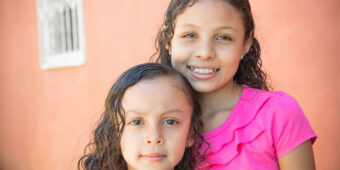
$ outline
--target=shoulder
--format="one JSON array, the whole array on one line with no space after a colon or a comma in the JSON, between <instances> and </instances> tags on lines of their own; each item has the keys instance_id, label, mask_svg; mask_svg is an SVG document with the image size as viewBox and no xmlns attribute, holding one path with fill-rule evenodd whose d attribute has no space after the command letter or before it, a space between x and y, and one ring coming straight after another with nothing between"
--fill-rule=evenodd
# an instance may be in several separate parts
<instances>
[{"instance_id":1,"label":"shoulder","mask_svg":"<svg viewBox=\"0 0 340 170\"><path fill-rule=\"evenodd\" d=\"M272 94L270 96L270 100L268 104L268 107L272 110L273 116L278 117L287 121L292 121L294 118L294 120L305 119L305 116L302 109L298 103L295 98L294 98L290 95L282 91L275 91L271 92L268 93Z\"/></svg>"},{"instance_id":2,"label":"shoulder","mask_svg":"<svg viewBox=\"0 0 340 170\"><path fill-rule=\"evenodd\" d=\"M242 95L242 107L243 115L250 117L254 115L252 119L258 127L263 128L267 135L269 140L275 148L278 157L279 157L287 153L300 144L308 139L312 139L312 143L316 140L316 135L312 129L300 106L296 100L290 95L282 91L266 91L245 87L244 91L244 95Z\"/></svg>"},{"instance_id":3,"label":"shoulder","mask_svg":"<svg viewBox=\"0 0 340 170\"><path fill-rule=\"evenodd\" d=\"M255 99L262 98L269 98L273 101L280 102L291 102L296 103L296 100L290 95L285 92L281 91L269 91L257 89L252 88L248 86L244 86L244 92L245 92L247 97L250 98L257 98Z\"/></svg>"},{"instance_id":4,"label":"shoulder","mask_svg":"<svg viewBox=\"0 0 340 170\"><path fill-rule=\"evenodd\" d=\"M256 120L261 122L262 125L268 129L273 130L277 128L284 128L290 125L295 126L299 125L304 126L308 126L308 121L304 114L302 109L296 100L290 95L282 91L267 91L249 88L245 89L245 93L243 101L243 111L248 116L252 114L256 115L257 119Z\"/></svg>"},{"instance_id":5,"label":"shoulder","mask_svg":"<svg viewBox=\"0 0 340 170\"><path fill-rule=\"evenodd\" d=\"M295 109L301 108L300 107L298 103L295 98L294 98L290 95L282 91L272 91L274 92L269 92L271 95L271 101L270 103L275 106L280 106L280 108Z\"/></svg>"},{"instance_id":6,"label":"shoulder","mask_svg":"<svg viewBox=\"0 0 340 170\"><path fill-rule=\"evenodd\" d=\"M242 99L246 101L247 105L253 105L258 109L264 110L268 111L272 113L279 114L284 112L286 116L287 115L294 114L298 114L302 113L302 110L295 98L294 98L290 95L282 91L267 91L245 87L245 94Z\"/></svg>"}]
</instances>

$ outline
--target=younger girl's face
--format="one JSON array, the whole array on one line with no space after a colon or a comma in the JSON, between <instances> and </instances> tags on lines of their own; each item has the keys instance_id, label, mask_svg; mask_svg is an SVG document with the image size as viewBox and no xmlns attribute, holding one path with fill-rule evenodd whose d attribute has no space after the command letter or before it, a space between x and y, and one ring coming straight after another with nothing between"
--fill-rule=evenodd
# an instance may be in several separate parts
<instances>
[{"instance_id":1,"label":"younger girl's face","mask_svg":"<svg viewBox=\"0 0 340 170\"><path fill-rule=\"evenodd\" d=\"M202 93L214 91L233 83L233 77L236 72L242 55L247 53L249 45L244 40L244 35L245 31L243 21L238 11L231 5L221 0L200 0L192 6L187 7L184 12L178 15L175 20L174 36L171 41L171 45L170 49L171 53L171 59L173 67L183 74L188 79L195 89L197 91Z\"/></svg>"},{"instance_id":2,"label":"younger girl's face","mask_svg":"<svg viewBox=\"0 0 340 170\"><path fill-rule=\"evenodd\" d=\"M180 81L173 77L160 77L152 80L147 80L139 82L135 85L127 89L123 98L122 103L125 113L125 126L122 134L121 145L121 149L123 156L127 163L129 170L137 169L140 170L171 170L179 163L183 156L185 148L192 145L192 140L188 140L192 110L192 105L189 103L187 95L183 92Z\"/></svg>"}]
</instances>

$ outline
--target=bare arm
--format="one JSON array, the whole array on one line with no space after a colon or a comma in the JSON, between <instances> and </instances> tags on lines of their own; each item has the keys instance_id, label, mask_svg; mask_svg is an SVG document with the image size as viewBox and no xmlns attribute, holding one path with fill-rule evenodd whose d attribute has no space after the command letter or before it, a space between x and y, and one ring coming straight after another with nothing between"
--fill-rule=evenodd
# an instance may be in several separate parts
<instances>
[{"instance_id":1,"label":"bare arm","mask_svg":"<svg viewBox=\"0 0 340 170\"><path fill-rule=\"evenodd\" d=\"M314 157L311 140L308 140L298 146L288 153L278 159L280 169L283 170L315 170L315 162Z\"/></svg>"}]
</instances>

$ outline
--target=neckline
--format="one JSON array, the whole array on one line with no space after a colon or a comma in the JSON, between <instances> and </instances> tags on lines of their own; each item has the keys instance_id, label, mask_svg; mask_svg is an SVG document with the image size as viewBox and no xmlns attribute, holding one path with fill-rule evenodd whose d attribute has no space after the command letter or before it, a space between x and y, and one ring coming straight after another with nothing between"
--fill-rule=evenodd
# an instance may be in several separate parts
<instances>
[{"instance_id":1,"label":"neckline","mask_svg":"<svg viewBox=\"0 0 340 170\"><path fill-rule=\"evenodd\" d=\"M236 117L238 108L242 105L244 101L241 99L245 97L247 90L248 92L249 86L245 85L242 85L243 89L238 101L235 106L232 110L230 114L222 124L216 128L207 132L203 133L202 136L206 139L211 138L217 135L222 132L225 128L229 126L235 117Z\"/></svg>"}]
</instances>

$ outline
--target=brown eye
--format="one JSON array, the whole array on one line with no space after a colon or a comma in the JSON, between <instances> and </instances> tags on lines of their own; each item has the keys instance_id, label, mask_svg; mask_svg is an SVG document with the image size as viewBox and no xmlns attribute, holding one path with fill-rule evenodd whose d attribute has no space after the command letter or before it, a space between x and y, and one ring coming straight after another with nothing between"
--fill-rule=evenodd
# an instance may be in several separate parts
<instances>
[{"instance_id":1,"label":"brown eye","mask_svg":"<svg viewBox=\"0 0 340 170\"><path fill-rule=\"evenodd\" d=\"M219 35L221 36L217 36L216 39L217 40L227 41L228 40L232 40L229 36L225 35Z\"/></svg>"},{"instance_id":2,"label":"brown eye","mask_svg":"<svg viewBox=\"0 0 340 170\"><path fill-rule=\"evenodd\" d=\"M187 38L198 38L196 37L198 36L193 33L190 33L186 34L182 37Z\"/></svg>"},{"instance_id":3,"label":"brown eye","mask_svg":"<svg viewBox=\"0 0 340 170\"><path fill-rule=\"evenodd\" d=\"M174 125L178 123L176 120L172 119L167 119L169 120L166 120L162 123L169 125Z\"/></svg>"},{"instance_id":4,"label":"brown eye","mask_svg":"<svg viewBox=\"0 0 340 170\"><path fill-rule=\"evenodd\" d=\"M129 122L129 124L134 125L141 125L144 123L140 120L131 120L133 121Z\"/></svg>"}]
</instances>

